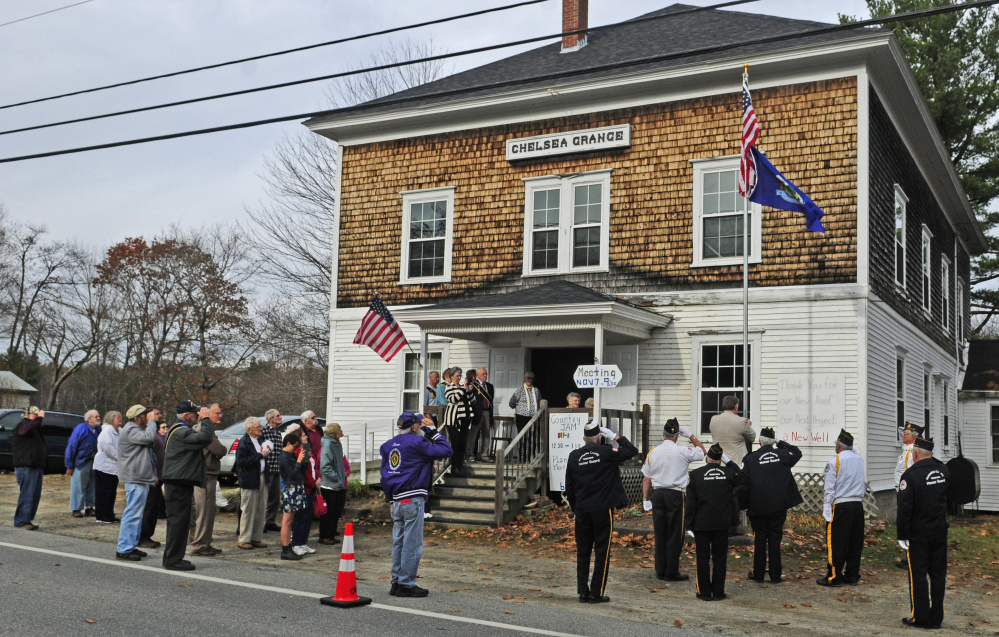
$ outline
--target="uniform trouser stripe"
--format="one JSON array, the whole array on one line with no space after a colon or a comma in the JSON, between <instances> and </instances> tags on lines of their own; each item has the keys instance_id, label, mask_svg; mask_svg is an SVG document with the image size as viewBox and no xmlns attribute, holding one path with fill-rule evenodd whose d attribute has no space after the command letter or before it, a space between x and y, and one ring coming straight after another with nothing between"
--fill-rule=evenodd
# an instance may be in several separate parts
<instances>
[{"instance_id":1,"label":"uniform trouser stripe","mask_svg":"<svg viewBox=\"0 0 999 637\"><path fill-rule=\"evenodd\" d=\"M835 514L835 505L832 505L830 520L827 524L827 554L831 575L827 577L827 581L832 582L836 577L836 572L833 558L832 535L832 524Z\"/></svg>"},{"instance_id":2,"label":"uniform trouser stripe","mask_svg":"<svg viewBox=\"0 0 999 637\"><path fill-rule=\"evenodd\" d=\"M612 543L613 533L613 513L614 511L611 507L608 511L610 526L610 530L608 538L608 545L606 553L603 575L599 595L603 596L607 580L609 568L609 560Z\"/></svg>"},{"instance_id":3,"label":"uniform trouser stripe","mask_svg":"<svg viewBox=\"0 0 999 637\"><path fill-rule=\"evenodd\" d=\"M906 559L908 567L909 576L910 592L910 617L914 618L915 614L914 594L913 585L913 578L911 561L909 557L909 553L907 549L906 554Z\"/></svg>"}]
</instances>

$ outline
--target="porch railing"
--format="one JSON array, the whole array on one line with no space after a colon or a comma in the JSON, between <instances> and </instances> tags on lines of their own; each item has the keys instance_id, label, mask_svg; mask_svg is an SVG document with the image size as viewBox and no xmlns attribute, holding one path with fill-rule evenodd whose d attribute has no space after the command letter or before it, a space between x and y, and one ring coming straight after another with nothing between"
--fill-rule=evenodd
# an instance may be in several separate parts
<instances>
[{"instance_id":1,"label":"porch railing","mask_svg":"<svg viewBox=\"0 0 999 637\"><path fill-rule=\"evenodd\" d=\"M518 491L539 469L543 469L547 464L548 438L548 401L542 400L535 414L523 429L504 447L496 452L495 521L497 528L503 524L503 511L507 502L515 497Z\"/></svg>"},{"instance_id":2,"label":"porch railing","mask_svg":"<svg viewBox=\"0 0 999 637\"><path fill-rule=\"evenodd\" d=\"M649 451L649 438L650 406L646 404L639 410L601 409L603 424L617 433L626 437L639 448L640 453L638 458L644 460Z\"/></svg>"},{"instance_id":3,"label":"porch railing","mask_svg":"<svg viewBox=\"0 0 999 637\"><path fill-rule=\"evenodd\" d=\"M425 405L423 413L434 417L437 423L439 432L443 435L447 435L443 425L443 421L445 406L433 406ZM443 477L451 469L451 458L447 458L436 461L436 467L431 482L431 486L443 481Z\"/></svg>"}]
</instances>

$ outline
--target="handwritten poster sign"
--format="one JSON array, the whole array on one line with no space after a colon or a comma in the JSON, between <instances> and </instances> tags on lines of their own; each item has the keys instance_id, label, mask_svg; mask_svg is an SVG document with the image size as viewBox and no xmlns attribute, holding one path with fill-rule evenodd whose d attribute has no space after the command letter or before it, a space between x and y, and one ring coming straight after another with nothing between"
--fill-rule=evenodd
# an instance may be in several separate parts
<instances>
[{"instance_id":1,"label":"handwritten poster sign","mask_svg":"<svg viewBox=\"0 0 999 637\"><path fill-rule=\"evenodd\" d=\"M777 435L793 445L832 445L845 423L845 376L841 374L783 374L778 376L777 397Z\"/></svg>"},{"instance_id":2,"label":"handwritten poster sign","mask_svg":"<svg viewBox=\"0 0 999 637\"><path fill-rule=\"evenodd\" d=\"M564 491L567 462L569 454L574 450L583 446L583 431L589 416L585 413L549 413L549 483L553 491Z\"/></svg>"}]
</instances>

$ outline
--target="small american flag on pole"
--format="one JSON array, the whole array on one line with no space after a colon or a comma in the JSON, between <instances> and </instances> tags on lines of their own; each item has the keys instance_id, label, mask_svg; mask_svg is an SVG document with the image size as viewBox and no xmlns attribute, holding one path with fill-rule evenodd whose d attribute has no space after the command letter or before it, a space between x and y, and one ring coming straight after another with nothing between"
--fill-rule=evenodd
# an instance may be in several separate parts
<instances>
[{"instance_id":1,"label":"small american flag on pole","mask_svg":"<svg viewBox=\"0 0 999 637\"><path fill-rule=\"evenodd\" d=\"M743 197L749 197L755 188L757 181L757 168L752 149L760 133L760 129L757 120L748 85L748 73L743 73L742 95L743 109L741 154L738 190Z\"/></svg>"},{"instance_id":2,"label":"small american flag on pole","mask_svg":"<svg viewBox=\"0 0 999 637\"><path fill-rule=\"evenodd\" d=\"M388 363L408 342L398 324L380 298L376 295L368 311L363 318L361 325L355 336L353 343L367 346L372 349Z\"/></svg>"}]
</instances>

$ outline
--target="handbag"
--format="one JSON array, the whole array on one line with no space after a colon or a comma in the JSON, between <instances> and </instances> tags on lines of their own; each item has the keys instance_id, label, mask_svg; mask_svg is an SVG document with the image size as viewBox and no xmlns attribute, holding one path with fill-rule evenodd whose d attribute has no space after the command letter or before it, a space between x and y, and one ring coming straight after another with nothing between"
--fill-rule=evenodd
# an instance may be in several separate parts
<instances>
[{"instance_id":1,"label":"handbag","mask_svg":"<svg viewBox=\"0 0 999 637\"><path fill-rule=\"evenodd\" d=\"M345 477L350 475L351 472L349 463L346 457L344 455L343 459L343 463L345 471Z\"/></svg>"},{"instance_id":2,"label":"handbag","mask_svg":"<svg viewBox=\"0 0 999 637\"><path fill-rule=\"evenodd\" d=\"M321 493L317 493L314 502L313 512L314 516L321 516L326 515L327 511L327 505Z\"/></svg>"}]
</instances>

